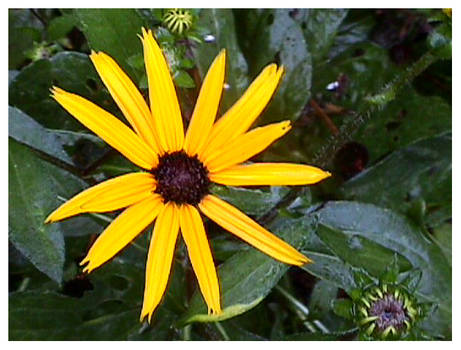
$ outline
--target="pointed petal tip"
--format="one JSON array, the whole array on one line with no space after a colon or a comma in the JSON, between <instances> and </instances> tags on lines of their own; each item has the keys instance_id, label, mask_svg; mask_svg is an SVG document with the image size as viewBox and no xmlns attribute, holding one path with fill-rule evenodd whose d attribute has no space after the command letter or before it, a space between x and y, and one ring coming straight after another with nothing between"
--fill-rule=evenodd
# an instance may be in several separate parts
<instances>
[{"instance_id":1,"label":"pointed petal tip","mask_svg":"<svg viewBox=\"0 0 461 350\"><path fill-rule=\"evenodd\" d=\"M54 213L50 214L44 221L44 224L53 223L54 221L52 218L53 214Z\"/></svg>"},{"instance_id":2,"label":"pointed petal tip","mask_svg":"<svg viewBox=\"0 0 461 350\"><path fill-rule=\"evenodd\" d=\"M55 99L58 97L63 95L66 94L66 91L58 87L53 85L50 90L51 94L51 97Z\"/></svg>"},{"instance_id":3,"label":"pointed petal tip","mask_svg":"<svg viewBox=\"0 0 461 350\"><path fill-rule=\"evenodd\" d=\"M49 89L49 90L51 94L52 98L53 97L58 93L64 91L58 87L54 85Z\"/></svg>"},{"instance_id":4,"label":"pointed petal tip","mask_svg":"<svg viewBox=\"0 0 461 350\"><path fill-rule=\"evenodd\" d=\"M322 170L323 169L318 169L319 171L318 177L316 181L313 182L313 184L316 183L318 183L332 176L332 174L330 172Z\"/></svg>"},{"instance_id":5,"label":"pointed petal tip","mask_svg":"<svg viewBox=\"0 0 461 350\"><path fill-rule=\"evenodd\" d=\"M309 258L300 252L299 251L300 256L300 260L301 264L300 266L307 264L313 263L313 260Z\"/></svg>"},{"instance_id":6,"label":"pointed petal tip","mask_svg":"<svg viewBox=\"0 0 461 350\"><path fill-rule=\"evenodd\" d=\"M79 266L82 266L89 262L90 258L89 260L88 254L79 264Z\"/></svg>"},{"instance_id":7,"label":"pointed petal tip","mask_svg":"<svg viewBox=\"0 0 461 350\"><path fill-rule=\"evenodd\" d=\"M143 303L143 305L139 320L141 321L139 322L144 322L146 319L147 316L147 321L150 325L153 312L150 311L146 309L146 307Z\"/></svg>"},{"instance_id":8,"label":"pointed petal tip","mask_svg":"<svg viewBox=\"0 0 461 350\"><path fill-rule=\"evenodd\" d=\"M216 307L208 307L208 315L218 316L218 315L222 314L222 310L220 306Z\"/></svg>"},{"instance_id":9,"label":"pointed petal tip","mask_svg":"<svg viewBox=\"0 0 461 350\"><path fill-rule=\"evenodd\" d=\"M281 129L287 132L292 128L292 124L291 121L288 120L280 122L280 125Z\"/></svg>"},{"instance_id":10,"label":"pointed petal tip","mask_svg":"<svg viewBox=\"0 0 461 350\"><path fill-rule=\"evenodd\" d=\"M282 64L278 69L276 75L277 80L281 80L285 74L286 73L285 68Z\"/></svg>"},{"instance_id":11,"label":"pointed petal tip","mask_svg":"<svg viewBox=\"0 0 461 350\"><path fill-rule=\"evenodd\" d=\"M277 64L273 63L267 65L264 69L262 73L266 71L269 76L273 76L277 71Z\"/></svg>"}]
</instances>

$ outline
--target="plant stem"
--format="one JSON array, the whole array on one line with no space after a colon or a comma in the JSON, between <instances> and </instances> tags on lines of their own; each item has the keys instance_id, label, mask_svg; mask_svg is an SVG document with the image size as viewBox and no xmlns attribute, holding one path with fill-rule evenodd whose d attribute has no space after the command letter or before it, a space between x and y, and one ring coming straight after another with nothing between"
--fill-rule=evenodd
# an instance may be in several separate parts
<instances>
[{"instance_id":1,"label":"plant stem","mask_svg":"<svg viewBox=\"0 0 461 350\"><path fill-rule=\"evenodd\" d=\"M26 290L30 281L30 279L31 278L27 277L23 279L18 289L18 292L22 292Z\"/></svg>"},{"instance_id":2,"label":"plant stem","mask_svg":"<svg viewBox=\"0 0 461 350\"><path fill-rule=\"evenodd\" d=\"M309 309L302 303L293 296L283 288L277 285L275 288L278 291L289 301L295 306L297 310L298 310L306 317L308 317L309 313Z\"/></svg>"},{"instance_id":3,"label":"plant stem","mask_svg":"<svg viewBox=\"0 0 461 350\"><path fill-rule=\"evenodd\" d=\"M370 103L374 105L382 106L392 101L396 96L399 91L406 85L412 81L432 64L440 58L431 52L433 51L428 51L422 56L411 66L405 70L402 74L398 75L396 79L385 86L379 93L372 96L367 97L366 100Z\"/></svg>"},{"instance_id":4,"label":"plant stem","mask_svg":"<svg viewBox=\"0 0 461 350\"><path fill-rule=\"evenodd\" d=\"M230 341L230 339L226 332L224 328L219 322L216 322L214 323L219 332L225 341Z\"/></svg>"},{"instance_id":5,"label":"plant stem","mask_svg":"<svg viewBox=\"0 0 461 350\"><path fill-rule=\"evenodd\" d=\"M114 220L108 216L103 214L93 213L88 213L89 215L104 221L110 223Z\"/></svg>"},{"instance_id":6,"label":"plant stem","mask_svg":"<svg viewBox=\"0 0 461 350\"><path fill-rule=\"evenodd\" d=\"M189 324L187 325L183 328L183 340L186 341L190 341L191 339L191 325Z\"/></svg>"},{"instance_id":7,"label":"plant stem","mask_svg":"<svg viewBox=\"0 0 461 350\"><path fill-rule=\"evenodd\" d=\"M377 93L364 99L366 104L358 107L362 107L362 111L357 113L349 119L346 119L339 129L339 133L328 138L324 146L317 151L312 160L312 163L324 168L329 166L333 158L338 149L351 140L360 127L369 120L377 108L384 108L390 102L395 99L400 90L410 83L420 74L432 64L440 58L431 51L428 51L394 80L387 84Z\"/></svg>"},{"instance_id":8,"label":"plant stem","mask_svg":"<svg viewBox=\"0 0 461 350\"><path fill-rule=\"evenodd\" d=\"M309 331L316 334L319 330L323 333L329 333L328 328L324 326L322 322L318 320L310 321L307 319L310 312L307 306L306 306L287 291L283 288L278 285L274 288L283 295L295 308L297 312L296 313L305 326Z\"/></svg>"}]
</instances>

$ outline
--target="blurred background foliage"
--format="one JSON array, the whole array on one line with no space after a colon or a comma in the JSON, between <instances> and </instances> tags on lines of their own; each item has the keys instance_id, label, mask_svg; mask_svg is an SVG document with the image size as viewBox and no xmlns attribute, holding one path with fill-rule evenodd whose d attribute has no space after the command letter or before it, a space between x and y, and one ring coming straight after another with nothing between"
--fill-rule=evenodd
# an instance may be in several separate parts
<instances>
[{"instance_id":1,"label":"blurred background foliage","mask_svg":"<svg viewBox=\"0 0 461 350\"><path fill-rule=\"evenodd\" d=\"M420 277L411 292L418 301L433 306L408 339L451 339L451 163L451 105L452 101L451 12L439 10L245 9L189 9L190 20L180 30L165 19L166 9L10 9L9 18L9 339L13 340L349 340L359 337L359 327L343 305L351 305L360 281L378 284L393 261L396 282L415 272ZM48 96L50 87L54 85L86 97L124 120L89 60L90 49L110 53L140 87L144 96L148 96L141 44L137 37L142 26L153 29L168 59L180 97L185 121L189 120L202 79L213 58L224 47L228 56L227 78L220 114L233 104L264 66L272 62L285 65L286 76L258 124L290 118L294 123L293 131L255 159L269 161L293 161L317 165L334 173L332 178L319 185L306 188L236 188L216 186L212 190L238 207L316 261L300 269L281 264L232 237L209 221L207 227L222 286L224 314L218 319L208 316L182 242L178 244L173 274L167 292L150 325L138 321L142 299L148 233L141 236L113 260L90 275L83 275L78 264L95 238L115 215L85 215L52 225L43 225L44 218L64 200L93 184L136 169L76 121Z\"/></svg>"}]
</instances>

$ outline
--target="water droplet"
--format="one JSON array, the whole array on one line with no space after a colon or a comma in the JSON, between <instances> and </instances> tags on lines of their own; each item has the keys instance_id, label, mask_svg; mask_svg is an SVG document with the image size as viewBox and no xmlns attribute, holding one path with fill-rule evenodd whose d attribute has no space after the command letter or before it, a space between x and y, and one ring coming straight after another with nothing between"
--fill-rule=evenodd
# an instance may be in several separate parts
<instances>
[{"instance_id":1,"label":"water droplet","mask_svg":"<svg viewBox=\"0 0 461 350\"><path fill-rule=\"evenodd\" d=\"M210 43L214 42L216 40L215 36L211 34L208 34L203 37L203 38L205 42Z\"/></svg>"},{"instance_id":2,"label":"water droplet","mask_svg":"<svg viewBox=\"0 0 461 350\"><path fill-rule=\"evenodd\" d=\"M226 83L224 83L223 87L226 91L227 90L230 88L230 85Z\"/></svg>"},{"instance_id":3,"label":"water droplet","mask_svg":"<svg viewBox=\"0 0 461 350\"><path fill-rule=\"evenodd\" d=\"M326 90L329 91L335 91L339 88L340 84L338 81L335 81L330 83L326 86Z\"/></svg>"},{"instance_id":4,"label":"water droplet","mask_svg":"<svg viewBox=\"0 0 461 350\"><path fill-rule=\"evenodd\" d=\"M353 250L358 250L363 249L363 245L362 245L360 237L356 236L353 236L349 238L348 241L349 248Z\"/></svg>"}]
</instances>

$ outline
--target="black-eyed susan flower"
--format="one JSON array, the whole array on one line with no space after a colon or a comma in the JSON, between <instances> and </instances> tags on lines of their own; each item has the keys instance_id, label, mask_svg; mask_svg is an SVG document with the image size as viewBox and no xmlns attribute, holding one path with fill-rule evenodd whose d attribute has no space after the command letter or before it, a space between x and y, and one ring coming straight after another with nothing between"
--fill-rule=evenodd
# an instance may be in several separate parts
<instances>
[{"instance_id":1,"label":"black-eyed susan flower","mask_svg":"<svg viewBox=\"0 0 461 350\"><path fill-rule=\"evenodd\" d=\"M270 185L303 185L317 183L331 174L311 166L281 163L242 164L289 131L291 122L285 121L248 130L269 101L277 86L283 73L283 68L272 64L266 67L237 102L215 123L224 82L226 56L224 50L215 58L204 80L186 133L184 133L182 116L172 79L165 59L151 32L143 29L141 37L148 80L150 109L135 85L110 56L93 51L90 57L103 81L132 128L90 101L56 87L52 88L52 97L72 115L135 164L146 171L123 175L106 181L84 191L65 203L51 214L45 221L52 222L86 212L106 212L126 208L99 236L81 263L86 265L83 271L90 272L105 263L126 246L151 223L156 221L149 247L145 279L145 288L141 319L150 318L163 296L170 273L177 237L181 233L187 247L193 269L198 279L199 287L211 314L221 313L220 290L216 270L200 212L236 236L276 259L285 263L299 266L309 262L308 258L261 226L236 208L209 193L210 182L235 186Z\"/></svg>"}]
</instances>

